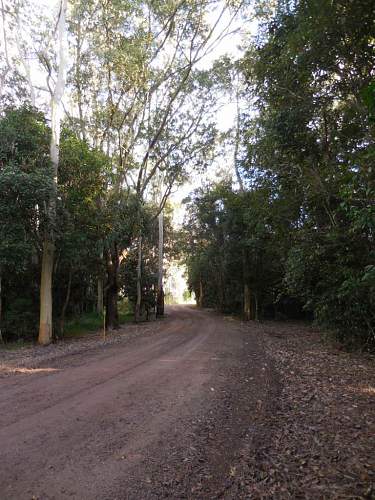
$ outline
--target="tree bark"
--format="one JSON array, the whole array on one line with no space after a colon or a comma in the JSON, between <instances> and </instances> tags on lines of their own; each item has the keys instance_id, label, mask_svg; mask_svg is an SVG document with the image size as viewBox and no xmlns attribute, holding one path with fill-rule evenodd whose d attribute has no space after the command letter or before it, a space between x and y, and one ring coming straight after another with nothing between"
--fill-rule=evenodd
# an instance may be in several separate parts
<instances>
[{"instance_id":1,"label":"tree bark","mask_svg":"<svg viewBox=\"0 0 375 500\"><path fill-rule=\"evenodd\" d=\"M97 282L97 305L96 309L98 314L102 315L103 314L104 306L104 293L103 279L100 277Z\"/></svg>"},{"instance_id":2,"label":"tree bark","mask_svg":"<svg viewBox=\"0 0 375 500\"><path fill-rule=\"evenodd\" d=\"M223 266L221 265L220 264L218 275L218 290L219 304L220 312L223 312L224 310L225 298L224 279L222 271Z\"/></svg>"},{"instance_id":3,"label":"tree bark","mask_svg":"<svg viewBox=\"0 0 375 500\"><path fill-rule=\"evenodd\" d=\"M240 118L239 95L239 77L237 76L236 99L236 113L237 117L236 122L235 143L234 152L234 168L239 188L242 193L244 189L243 183L239 169L238 160L238 156L240 140Z\"/></svg>"},{"instance_id":4,"label":"tree bark","mask_svg":"<svg viewBox=\"0 0 375 500\"><path fill-rule=\"evenodd\" d=\"M60 334L61 338L63 337L64 333L64 328L66 311L69 303L71 291L72 273L72 268L70 268L69 273L68 283L66 295L64 303L62 308L60 320Z\"/></svg>"},{"instance_id":5,"label":"tree bark","mask_svg":"<svg viewBox=\"0 0 375 500\"><path fill-rule=\"evenodd\" d=\"M243 278L243 310L244 318L247 322L253 318L253 314L251 300L251 292L249 284L248 260L247 253L245 247L242 250L242 256Z\"/></svg>"},{"instance_id":6,"label":"tree bark","mask_svg":"<svg viewBox=\"0 0 375 500\"><path fill-rule=\"evenodd\" d=\"M106 329L118 329L119 327L118 307L117 304L118 300L118 296L117 292L114 287L109 287L106 294Z\"/></svg>"},{"instance_id":7,"label":"tree bark","mask_svg":"<svg viewBox=\"0 0 375 500\"><path fill-rule=\"evenodd\" d=\"M108 252L107 259L107 274L106 297L106 328L111 329L119 329L118 301L118 281L119 259L117 245L115 245L111 252Z\"/></svg>"},{"instance_id":8,"label":"tree bark","mask_svg":"<svg viewBox=\"0 0 375 500\"><path fill-rule=\"evenodd\" d=\"M8 48L7 31L5 19L5 13L4 4L3 0L1 0L1 12L2 30L2 34L4 49L5 62L6 64L4 69L0 77L0 95L3 96L3 89L6 83L6 78L8 74L11 70L11 66L9 58Z\"/></svg>"},{"instance_id":9,"label":"tree bark","mask_svg":"<svg viewBox=\"0 0 375 500\"><path fill-rule=\"evenodd\" d=\"M0 273L0 343L4 343L4 341L2 333L2 276Z\"/></svg>"},{"instance_id":10,"label":"tree bark","mask_svg":"<svg viewBox=\"0 0 375 500\"><path fill-rule=\"evenodd\" d=\"M254 294L255 302L255 315L254 317L255 321L259 321L259 307L258 294L256 293Z\"/></svg>"},{"instance_id":11,"label":"tree bark","mask_svg":"<svg viewBox=\"0 0 375 500\"><path fill-rule=\"evenodd\" d=\"M200 277L199 286L199 292L198 303L198 307L202 308L203 306L203 285L202 280Z\"/></svg>"},{"instance_id":12,"label":"tree bark","mask_svg":"<svg viewBox=\"0 0 375 500\"><path fill-rule=\"evenodd\" d=\"M98 277L97 284L97 297L96 312L100 315L102 315L104 311L104 280L101 272L100 271L100 276ZM102 263L104 255L103 251L103 247L100 251L100 259Z\"/></svg>"},{"instance_id":13,"label":"tree bark","mask_svg":"<svg viewBox=\"0 0 375 500\"><path fill-rule=\"evenodd\" d=\"M82 59L81 49L82 45L81 26L81 19L78 19L77 28L77 39L76 48L76 60L75 64L76 68L75 75L75 81L77 92L77 101L79 117L81 137L83 141L86 141L86 133L84 116L83 112L82 93L82 77L81 73Z\"/></svg>"},{"instance_id":14,"label":"tree bark","mask_svg":"<svg viewBox=\"0 0 375 500\"><path fill-rule=\"evenodd\" d=\"M158 281L157 304L157 316L164 316L164 301L163 278L163 258L164 236L164 224L163 211L161 211L158 217L159 233L158 258Z\"/></svg>"},{"instance_id":15,"label":"tree bark","mask_svg":"<svg viewBox=\"0 0 375 500\"><path fill-rule=\"evenodd\" d=\"M137 274L137 294L135 310L135 322L139 322L141 318L141 309L142 291L141 287L142 269L142 236L140 233L138 241L138 251Z\"/></svg>"},{"instance_id":16,"label":"tree bark","mask_svg":"<svg viewBox=\"0 0 375 500\"><path fill-rule=\"evenodd\" d=\"M244 319L247 321L251 320L252 316L251 305L251 295L249 286L246 282L244 285Z\"/></svg>"},{"instance_id":17,"label":"tree bark","mask_svg":"<svg viewBox=\"0 0 375 500\"><path fill-rule=\"evenodd\" d=\"M47 345L52 341L53 328L52 319L52 278L53 274L54 252L55 248L54 243L46 238L43 243L42 269L41 274L40 301L40 318L38 344Z\"/></svg>"},{"instance_id":18,"label":"tree bark","mask_svg":"<svg viewBox=\"0 0 375 500\"><path fill-rule=\"evenodd\" d=\"M36 104L36 100L35 89L32 81L31 74L31 69L28 55L22 46L20 36L16 36L16 44L20 61L22 65L25 72L25 76L29 87L31 104L34 108ZM16 17L17 27L19 34L23 33L20 17L17 11ZM3 2L2 4L2 10L4 9Z\"/></svg>"}]
</instances>

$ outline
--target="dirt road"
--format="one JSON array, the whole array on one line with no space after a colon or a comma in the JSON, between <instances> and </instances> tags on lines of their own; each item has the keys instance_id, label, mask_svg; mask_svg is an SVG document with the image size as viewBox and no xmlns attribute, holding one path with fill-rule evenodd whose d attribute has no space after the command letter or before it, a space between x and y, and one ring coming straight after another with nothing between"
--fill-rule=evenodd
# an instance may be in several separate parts
<instances>
[{"instance_id":1,"label":"dirt road","mask_svg":"<svg viewBox=\"0 0 375 500\"><path fill-rule=\"evenodd\" d=\"M133 339L129 342L86 349L42 363L36 368L0 380L0 498L4 500L17 499L89 499L214 498L227 495L236 472L236 462L241 454L243 439L252 433L252 421L268 411L278 389L277 380L258 337L238 322L192 308L180 306L169 309L167 318L158 324L153 332Z\"/></svg>"}]
</instances>

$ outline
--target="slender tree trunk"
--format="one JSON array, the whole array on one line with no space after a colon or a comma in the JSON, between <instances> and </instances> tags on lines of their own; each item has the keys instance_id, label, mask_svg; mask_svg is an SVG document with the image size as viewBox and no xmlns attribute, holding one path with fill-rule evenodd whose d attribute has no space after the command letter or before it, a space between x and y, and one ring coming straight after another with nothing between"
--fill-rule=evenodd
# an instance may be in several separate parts
<instances>
[{"instance_id":1,"label":"slender tree trunk","mask_svg":"<svg viewBox=\"0 0 375 500\"><path fill-rule=\"evenodd\" d=\"M82 45L81 28L81 19L78 19L77 30L76 58L76 62L75 81L77 92L77 101L79 117L81 137L85 142L86 138L86 134L84 116L83 112L82 93L82 77L81 73L82 59L81 49Z\"/></svg>"},{"instance_id":2,"label":"slender tree trunk","mask_svg":"<svg viewBox=\"0 0 375 500\"><path fill-rule=\"evenodd\" d=\"M99 276L97 283L97 305L96 310L99 315L103 314L104 306L104 292L103 279Z\"/></svg>"},{"instance_id":3,"label":"slender tree trunk","mask_svg":"<svg viewBox=\"0 0 375 500\"><path fill-rule=\"evenodd\" d=\"M48 345L52 340L53 329L52 318L52 278L53 274L54 252L55 249L53 241L45 239L43 243L42 269L41 274L40 301L40 318L38 342L43 345Z\"/></svg>"},{"instance_id":4,"label":"slender tree trunk","mask_svg":"<svg viewBox=\"0 0 375 500\"><path fill-rule=\"evenodd\" d=\"M242 252L243 279L244 280L243 297L243 307L244 319L247 321L252 320L251 294L250 287L248 283L248 263L247 254L245 249L243 249Z\"/></svg>"},{"instance_id":5,"label":"slender tree trunk","mask_svg":"<svg viewBox=\"0 0 375 500\"><path fill-rule=\"evenodd\" d=\"M98 278L97 283L97 297L96 312L101 315L103 314L104 310L104 282L103 277L101 274ZM102 262L103 260L104 255L103 253L103 249L101 249L100 252L100 258Z\"/></svg>"},{"instance_id":6,"label":"slender tree trunk","mask_svg":"<svg viewBox=\"0 0 375 500\"><path fill-rule=\"evenodd\" d=\"M157 316L164 316L164 301L163 278L163 260L164 232L164 224L163 211L161 211L158 217L159 233L159 241L158 256L159 260L158 265L158 281L157 304Z\"/></svg>"},{"instance_id":7,"label":"slender tree trunk","mask_svg":"<svg viewBox=\"0 0 375 500\"><path fill-rule=\"evenodd\" d=\"M201 278L200 277L199 286L199 292L198 303L198 307L202 308L203 306L203 283Z\"/></svg>"},{"instance_id":8,"label":"slender tree trunk","mask_svg":"<svg viewBox=\"0 0 375 500\"><path fill-rule=\"evenodd\" d=\"M233 156L234 168L238 184L240 191L242 192L244 187L243 183L239 169L238 160L238 156L240 140L240 117L239 94L239 77L237 77L236 98L236 105L237 117L236 124L235 141L234 154Z\"/></svg>"},{"instance_id":9,"label":"slender tree trunk","mask_svg":"<svg viewBox=\"0 0 375 500\"><path fill-rule=\"evenodd\" d=\"M251 303L251 295L249 286L246 282L244 285L244 318L247 322L248 321L252 318Z\"/></svg>"},{"instance_id":10,"label":"slender tree trunk","mask_svg":"<svg viewBox=\"0 0 375 500\"><path fill-rule=\"evenodd\" d=\"M34 108L36 104L35 88L32 81L31 74L31 70L28 55L22 46L20 37L16 35L16 42L19 58L25 72L25 76L29 87L31 104ZM20 18L17 12L16 22L17 20L17 27L20 34L23 32ZM4 8L2 5L2 9Z\"/></svg>"},{"instance_id":11,"label":"slender tree trunk","mask_svg":"<svg viewBox=\"0 0 375 500\"><path fill-rule=\"evenodd\" d=\"M72 275L72 268L70 268L69 273L68 283L66 295L64 303L62 308L60 320L60 334L61 338L63 337L64 333L65 317L67 308L69 303L71 291Z\"/></svg>"},{"instance_id":12,"label":"slender tree trunk","mask_svg":"<svg viewBox=\"0 0 375 500\"><path fill-rule=\"evenodd\" d=\"M258 295L259 294L255 293L255 318L254 316L255 321L259 321L259 306Z\"/></svg>"},{"instance_id":13,"label":"slender tree trunk","mask_svg":"<svg viewBox=\"0 0 375 500\"><path fill-rule=\"evenodd\" d=\"M109 329L115 329L119 328L118 301L118 280L119 258L118 252L117 245L114 245L112 252L108 252L107 259L107 274L106 297L106 327Z\"/></svg>"},{"instance_id":14,"label":"slender tree trunk","mask_svg":"<svg viewBox=\"0 0 375 500\"><path fill-rule=\"evenodd\" d=\"M65 88L66 70L66 53L67 49L66 30L66 20L67 0L62 0L57 27L58 31L58 72L54 91L51 96L51 134L50 153L53 170L54 192L48 209L50 220L53 228L56 216L57 179L59 162L59 150L60 132L62 113L62 99ZM40 318L38 342L43 345L47 345L51 342L53 333L52 312L53 314L52 289L52 285L54 257L55 248L53 231L49 231L44 234L40 296Z\"/></svg>"},{"instance_id":15,"label":"slender tree trunk","mask_svg":"<svg viewBox=\"0 0 375 500\"><path fill-rule=\"evenodd\" d=\"M0 272L0 343L4 343L3 335L2 332L2 276Z\"/></svg>"},{"instance_id":16,"label":"slender tree trunk","mask_svg":"<svg viewBox=\"0 0 375 500\"><path fill-rule=\"evenodd\" d=\"M118 295L116 291L113 287L109 287L107 291L106 296L106 327L109 329L119 329L118 306L117 308Z\"/></svg>"},{"instance_id":17,"label":"slender tree trunk","mask_svg":"<svg viewBox=\"0 0 375 500\"><path fill-rule=\"evenodd\" d=\"M222 265L220 265L220 267L218 279L218 285L219 291L218 289L219 303L220 311L223 312L224 308L225 299L224 282L223 274L221 268L222 270Z\"/></svg>"},{"instance_id":18,"label":"slender tree trunk","mask_svg":"<svg viewBox=\"0 0 375 500\"><path fill-rule=\"evenodd\" d=\"M6 65L1 74L0 79L0 95L3 96L3 89L6 83L6 79L8 74L11 70L11 66L9 58L8 48L7 29L5 20L5 16L4 1L2 0L0 1L1 9L2 32L5 61Z\"/></svg>"},{"instance_id":19,"label":"slender tree trunk","mask_svg":"<svg viewBox=\"0 0 375 500\"><path fill-rule=\"evenodd\" d=\"M137 294L135 310L135 322L139 322L141 318L141 309L142 291L141 287L142 271L142 236L140 233L138 241L138 252L137 275Z\"/></svg>"}]
</instances>

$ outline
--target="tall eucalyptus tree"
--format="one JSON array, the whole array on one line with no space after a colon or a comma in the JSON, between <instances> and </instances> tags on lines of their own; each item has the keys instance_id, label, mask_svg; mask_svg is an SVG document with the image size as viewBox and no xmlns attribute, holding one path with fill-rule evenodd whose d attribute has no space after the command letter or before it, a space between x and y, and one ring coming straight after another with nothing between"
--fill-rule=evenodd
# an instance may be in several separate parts
<instances>
[{"instance_id":1,"label":"tall eucalyptus tree","mask_svg":"<svg viewBox=\"0 0 375 500\"><path fill-rule=\"evenodd\" d=\"M49 344L52 339L52 283L55 245L54 238L56 212L57 184L59 161L59 147L61 123L63 116L62 100L65 88L67 66L68 62L67 29L66 17L68 5L68 0L59 0L58 5L57 17L53 21L45 19L40 15L33 14L31 2L23 0L17 0L13 2L2 0L1 8L4 47L7 67L12 63L20 62L22 75L28 84L30 102L35 107L37 90L46 92L49 98L45 103L51 122L50 156L51 162L51 176L55 190L46 209L49 219L48 229L45 230L43 245L40 296L40 309L39 340L40 344ZM32 26L29 16L41 23L36 27ZM43 74L47 84L41 86L39 82ZM24 30L29 35L29 40L23 37ZM35 62L32 68L30 61Z\"/></svg>"},{"instance_id":2,"label":"tall eucalyptus tree","mask_svg":"<svg viewBox=\"0 0 375 500\"><path fill-rule=\"evenodd\" d=\"M48 209L50 220L50 230L45 232L43 244L40 296L40 321L38 342L45 345L51 342L53 332L52 313L53 303L52 290L55 244L53 235L56 213L56 207L57 185L59 162L59 150L61 123L63 113L62 104L62 100L65 88L67 63L67 27L66 22L67 4L67 0L61 0L56 29L57 33L56 48L56 78L52 88L50 82L52 75L52 68L49 61L44 54L41 56L47 71L47 82L51 97L50 103L51 119L51 131L50 154L53 171L53 178L55 190L55 195L51 199Z\"/></svg>"}]
</instances>

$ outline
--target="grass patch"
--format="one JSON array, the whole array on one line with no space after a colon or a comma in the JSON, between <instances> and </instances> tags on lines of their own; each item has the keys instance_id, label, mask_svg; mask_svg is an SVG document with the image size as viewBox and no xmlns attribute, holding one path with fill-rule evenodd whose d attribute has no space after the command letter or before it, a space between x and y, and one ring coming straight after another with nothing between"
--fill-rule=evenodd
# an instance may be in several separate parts
<instances>
[{"instance_id":1,"label":"grass patch","mask_svg":"<svg viewBox=\"0 0 375 500\"><path fill-rule=\"evenodd\" d=\"M90 312L74 318L68 319L65 324L64 339L79 338L103 329L104 320L103 315L100 315L95 312ZM133 310L127 301L120 301L118 307L120 325L133 321L134 317ZM15 341L3 343L0 343L0 351L15 351L26 347L30 347L36 344L31 340L24 340L20 339L19 341Z\"/></svg>"},{"instance_id":2,"label":"grass patch","mask_svg":"<svg viewBox=\"0 0 375 500\"><path fill-rule=\"evenodd\" d=\"M97 331L103 327L103 316L93 312L90 313L86 313L76 318L74 318L66 322L64 334L64 338L80 337L88 333L92 333Z\"/></svg>"},{"instance_id":3,"label":"grass patch","mask_svg":"<svg viewBox=\"0 0 375 500\"><path fill-rule=\"evenodd\" d=\"M64 338L78 338L103 329L104 317L95 312L92 312L83 314L79 317L66 322ZM119 320L120 324L128 323L133 320L133 313L128 303L123 301L118 304Z\"/></svg>"}]
</instances>

